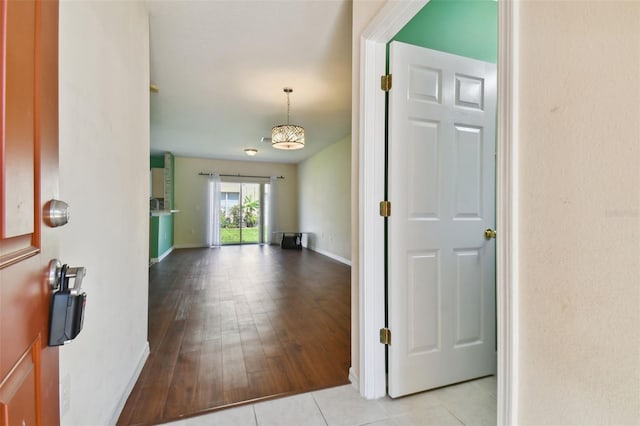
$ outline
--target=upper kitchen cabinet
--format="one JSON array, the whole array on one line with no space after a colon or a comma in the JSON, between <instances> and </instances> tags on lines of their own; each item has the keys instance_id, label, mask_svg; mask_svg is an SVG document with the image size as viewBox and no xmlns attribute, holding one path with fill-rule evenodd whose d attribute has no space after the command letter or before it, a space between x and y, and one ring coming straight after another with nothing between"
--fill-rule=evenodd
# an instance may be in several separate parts
<instances>
[{"instance_id":1,"label":"upper kitchen cabinet","mask_svg":"<svg viewBox=\"0 0 640 426\"><path fill-rule=\"evenodd\" d=\"M154 155L150 157L150 198L161 201L162 207L157 209L166 210L172 210L174 205L174 156L170 152L163 155Z\"/></svg>"},{"instance_id":2,"label":"upper kitchen cabinet","mask_svg":"<svg viewBox=\"0 0 640 426\"><path fill-rule=\"evenodd\" d=\"M164 178L165 172L165 168L151 168L151 197L154 198L162 199L165 197L164 192L164 184L165 180Z\"/></svg>"},{"instance_id":3,"label":"upper kitchen cabinet","mask_svg":"<svg viewBox=\"0 0 640 426\"><path fill-rule=\"evenodd\" d=\"M164 196L163 194L164 202L164 210L170 210L174 209L174 198L173 194L174 188L174 157L172 153L166 152L164 155Z\"/></svg>"}]
</instances>

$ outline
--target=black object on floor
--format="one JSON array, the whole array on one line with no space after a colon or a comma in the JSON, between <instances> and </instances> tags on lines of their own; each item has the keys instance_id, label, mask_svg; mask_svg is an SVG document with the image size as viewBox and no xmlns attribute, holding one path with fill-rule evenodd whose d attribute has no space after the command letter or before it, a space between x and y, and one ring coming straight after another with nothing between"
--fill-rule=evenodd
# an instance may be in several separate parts
<instances>
[{"instance_id":1,"label":"black object on floor","mask_svg":"<svg viewBox=\"0 0 640 426\"><path fill-rule=\"evenodd\" d=\"M301 241L302 235L301 233L283 233L283 238L281 244L281 249L301 249L302 247Z\"/></svg>"}]
</instances>

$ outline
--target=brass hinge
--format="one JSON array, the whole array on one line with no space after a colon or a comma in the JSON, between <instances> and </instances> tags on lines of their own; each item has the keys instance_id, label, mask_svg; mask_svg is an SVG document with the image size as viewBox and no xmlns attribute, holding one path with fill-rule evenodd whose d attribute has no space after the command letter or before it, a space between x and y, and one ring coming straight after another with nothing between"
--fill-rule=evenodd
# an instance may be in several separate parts
<instances>
[{"instance_id":1,"label":"brass hinge","mask_svg":"<svg viewBox=\"0 0 640 426\"><path fill-rule=\"evenodd\" d=\"M380 204L380 216L386 217L390 217L391 213L391 202L389 201L381 201Z\"/></svg>"},{"instance_id":2,"label":"brass hinge","mask_svg":"<svg viewBox=\"0 0 640 426\"><path fill-rule=\"evenodd\" d=\"M386 92L390 91L392 87L392 74L389 74L381 76L381 90L385 91Z\"/></svg>"},{"instance_id":3,"label":"brass hinge","mask_svg":"<svg viewBox=\"0 0 640 426\"><path fill-rule=\"evenodd\" d=\"M380 343L387 345L391 345L391 333L390 329L386 328L381 328L380 331Z\"/></svg>"}]
</instances>

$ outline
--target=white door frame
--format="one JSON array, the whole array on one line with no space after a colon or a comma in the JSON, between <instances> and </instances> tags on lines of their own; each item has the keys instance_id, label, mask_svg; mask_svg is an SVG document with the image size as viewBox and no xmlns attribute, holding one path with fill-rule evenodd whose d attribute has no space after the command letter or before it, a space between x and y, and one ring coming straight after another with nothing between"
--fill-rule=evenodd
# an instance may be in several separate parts
<instances>
[{"instance_id":1,"label":"white door frame","mask_svg":"<svg viewBox=\"0 0 640 426\"><path fill-rule=\"evenodd\" d=\"M383 397L386 393L385 348L379 341L379 329L384 327L384 223L378 212L378 204L384 197L384 174L385 97L380 88L380 76L386 72L386 45L429 0L387 1L360 37L360 65L359 212L359 313L360 372L358 385L362 396L370 399ZM518 304L517 297L518 223L517 186L517 145L518 31L518 2L514 0L499 0L498 59L498 84L496 221L497 236L496 273L497 282L498 402L498 425L514 424L517 419Z\"/></svg>"}]
</instances>

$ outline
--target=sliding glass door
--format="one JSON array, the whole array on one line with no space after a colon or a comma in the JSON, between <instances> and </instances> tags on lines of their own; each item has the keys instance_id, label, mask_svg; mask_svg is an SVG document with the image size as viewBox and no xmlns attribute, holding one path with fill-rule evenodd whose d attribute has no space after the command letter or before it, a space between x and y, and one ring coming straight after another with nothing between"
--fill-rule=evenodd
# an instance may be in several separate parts
<instances>
[{"instance_id":1,"label":"sliding glass door","mask_svg":"<svg viewBox=\"0 0 640 426\"><path fill-rule=\"evenodd\" d=\"M220 237L222 245L237 244L256 244L265 242L264 236L265 232L264 202L265 187L269 184L230 182L221 182L220 219Z\"/></svg>"}]
</instances>

